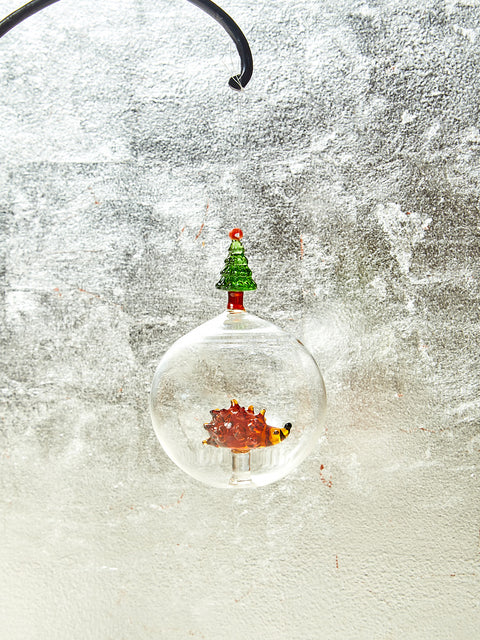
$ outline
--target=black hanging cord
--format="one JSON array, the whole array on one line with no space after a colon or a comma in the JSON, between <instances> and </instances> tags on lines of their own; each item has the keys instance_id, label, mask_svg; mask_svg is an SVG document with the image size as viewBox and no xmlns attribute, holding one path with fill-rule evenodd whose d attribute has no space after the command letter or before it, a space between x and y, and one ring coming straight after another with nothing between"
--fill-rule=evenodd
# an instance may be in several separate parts
<instances>
[{"instance_id":1,"label":"black hanging cord","mask_svg":"<svg viewBox=\"0 0 480 640\"><path fill-rule=\"evenodd\" d=\"M30 16L53 3L59 0L33 0L10 14L0 22L0 38L19 23Z\"/></svg>"},{"instance_id":2,"label":"black hanging cord","mask_svg":"<svg viewBox=\"0 0 480 640\"><path fill-rule=\"evenodd\" d=\"M226 12L210 0L187 0L202 9L217 21L225 30L230 36L236 45L241 61L241 72L229 79L229 86L236 90L240 90L246 86L252 76L253 70L253 61L251 51L247 40L240 28ZM18 24L35 13L60 0L32 0L25 5L21 7L0 21L0 38Z\"/></svg>"},{"instance_id":3,"label":"black hanging cord","mask_svg":"<svg viewBox=\"0 0 480 640\"><path fill-rule=\"evenodd\" d=\"M218 6L209 0L187 0L202 9L217 21L231 37L235 44L241 60L241 73L229 78L229 86L236 90L240 90L246 86L252 76L253 70L253 61L251 51L247 40L240 28L226 12Z\"/></svg>"}]
</instances>

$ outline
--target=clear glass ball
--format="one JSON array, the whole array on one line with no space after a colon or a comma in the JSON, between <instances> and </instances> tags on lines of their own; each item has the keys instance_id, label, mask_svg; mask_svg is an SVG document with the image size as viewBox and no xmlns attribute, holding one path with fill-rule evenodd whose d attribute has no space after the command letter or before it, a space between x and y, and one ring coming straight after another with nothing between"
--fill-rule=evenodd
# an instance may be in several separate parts
<instances>
[{"instance_id":1,"label":"clear glass ball","mask_svg":"<svg viewBox=\"0 0 480 640\"><path fill-rule=\"evenodd\" d=\"M321 373L314 359L302 343L276 326L245 311L228 310L178 339L161 359L153 380L150 399L150 407L154 429L162 446L171 459L184 471L199 480L215 487L250 487L266 485L283 477L303 461L316 445L321 432L326 406L326 393ZM216 415L227 415L230 407L251 416L265 410L264 419L268 428L267 447L264 434L256 441L259 430L250 425L252 433L248 440L248 451L238 449L238 440L226 446L227 437L212 444L211 432L204 426L212 425ZM222 425L231 435L234 418Z\"/></svg>"}]
</instances>

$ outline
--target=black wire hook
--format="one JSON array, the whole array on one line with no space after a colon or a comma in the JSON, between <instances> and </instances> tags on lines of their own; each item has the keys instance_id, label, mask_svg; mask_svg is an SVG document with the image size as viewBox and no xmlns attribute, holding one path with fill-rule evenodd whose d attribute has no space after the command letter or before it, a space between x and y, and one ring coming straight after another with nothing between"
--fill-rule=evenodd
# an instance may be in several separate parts
<instances>
[{"instance_id":1,"label":"black wire hook","mask_svg":"<svg viewBox=\"0 0 480 640\"><path fill-rule=\"evenodd\" d=\"M253 71L253 61L251 51L247 40L240 28L226 12L210 0L187 0L197 6L214 18L225 30L230 36L236 45L241 61L241 73L229 78L229 86L236 90L244 89L251 78Z\"/></svg>"},{"instance_id":2,"label":"black wire hook","mask_svg":"<svg viewBox=\"0 0 480 640\"><path fill-rule=\"evenodd\" d=\"M241 69L240 73L230 78L228 83L231 88L238 90L244 89L251 77L253 72L253 61L251 51L247 40L240 28L226 12L210 0L187 0L202 9L219 23L231 37L235 44L241 60ZM35 13L60 0L32 0L0 21L0 38L18 24Z\"/></svg>"}]
</instances>

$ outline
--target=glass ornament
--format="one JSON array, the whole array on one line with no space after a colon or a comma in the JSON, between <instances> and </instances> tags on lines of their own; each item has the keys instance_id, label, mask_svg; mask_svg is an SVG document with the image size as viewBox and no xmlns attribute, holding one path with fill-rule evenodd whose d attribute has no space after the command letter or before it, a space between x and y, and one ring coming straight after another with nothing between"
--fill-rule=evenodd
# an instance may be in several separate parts
<instances>
[{"instance_id":1,"label":"glass ornament","mask_svg":"<svg viewBox=\"0 0 480 640\"><path fill-rule=\"evenodd\" d=\"M228 255L217 288L228 291L228 303L225 311L177 340L162 358L154 376L150 398L151 415L156 434L167 455L184 471L199 480L215 487L252 487L265 485L280 479L300 464L316 445L321 432L326 406L326 394L323 379L315 360L301 342L271 323L245 311L243 304L243 292L256 289L241 240L243 234L239 228L230 233L231 242Z\"/></svg>"}]
</instances>

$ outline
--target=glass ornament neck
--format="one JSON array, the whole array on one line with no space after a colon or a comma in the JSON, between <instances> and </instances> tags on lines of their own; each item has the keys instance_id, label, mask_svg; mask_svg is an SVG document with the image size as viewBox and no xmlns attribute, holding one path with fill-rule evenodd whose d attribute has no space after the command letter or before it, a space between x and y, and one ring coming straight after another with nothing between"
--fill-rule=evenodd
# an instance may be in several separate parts
<instances>
[{"instance_id":1,"label":"glass ornament neck","mask_svg":"<svg viewBox=\"0 0 480 640\"><path fill-rule=\"evenodd\" d=\"M230 311L245 311L243 304L243 291L235 292L229 290L228 295L227 309Z\"/></svg>"}]
</instances>

